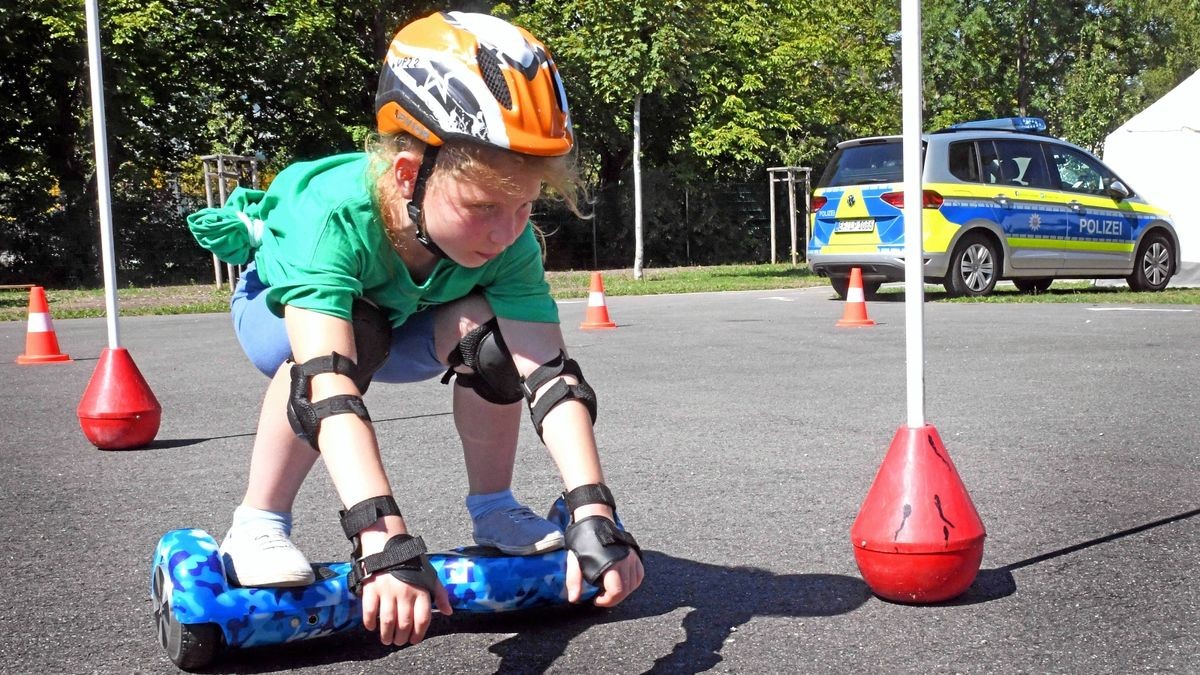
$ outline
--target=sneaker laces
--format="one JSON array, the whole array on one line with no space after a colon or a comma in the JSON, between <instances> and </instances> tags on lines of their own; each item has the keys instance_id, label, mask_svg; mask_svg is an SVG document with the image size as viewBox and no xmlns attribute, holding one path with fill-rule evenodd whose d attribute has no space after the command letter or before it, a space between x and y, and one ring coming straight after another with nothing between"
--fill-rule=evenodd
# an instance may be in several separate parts
<instances>
[{"instance_id":1,"label":"sneaker laces","mask_svg":"<svg viewBox=\"0 0 1200 675\"><path fill-rule=\"evenodd\" d=\"M541 520L540 516L535 513L527 506L522 505L517 507L511 507L503 511L513 522L521 522L533 520Z\"/></svg>"},{"instance_id":2,"label":"sneaker laces","mask_svg":"<svg viewBox=\"0 0 1200 675\"><path fill-rule=\"evenodd\" d=\"M260 530L260 531L252 535L255 542L260 550L291 549L295 547L283 531L271 528Z\"/></svg>"}]
</instances>

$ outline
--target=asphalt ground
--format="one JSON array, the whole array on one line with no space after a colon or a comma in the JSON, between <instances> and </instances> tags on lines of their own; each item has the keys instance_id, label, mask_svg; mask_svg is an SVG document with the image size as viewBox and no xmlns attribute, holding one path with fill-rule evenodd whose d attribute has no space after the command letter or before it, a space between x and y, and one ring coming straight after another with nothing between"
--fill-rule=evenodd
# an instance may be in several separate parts
<instances>
[{"instance_id":1,"label":"asphalt ground","mask_svg":"<svg viewBox=\"0 0 1200 675\"><path fill-rule=\"evenodd\" d=\"M843 307L826 289L609 298L615 331L581 332L582 302L560 306L568 345L600 395L597 440L623 519L646 549L647 581L617 609L556 608L527 616L438 617L423 645L402 649L384 647L365 632L228 654L213 672L412 673L868 672L1065 673L1200 672L1200 421L1200 313L1193 308L1065 305L933 304L925 306L926 419L936 427L988 531L982 567L971 589L954 601L933 605L901 605L874 597L858 573L848 532L893 436L906 423L903 302L871 302L872 328L837 329ZM53 325L73 364L20 367L12 362L24 347L25 323L0 323L0 407L8 418L0 437L0 531L7 582L0 596L0 670L16 673L156 673L176 670L156 643L148 585L152 548L166 530L194 525L221 537L241 493L264 381L240 353L225 315L123 318L121 337L164 408L156 442L139 451L104 452L89 445L74 412L107 337L103 320L59 320ZM446 389L433 381L415 385L373 387L367 396L395 489L410 525L435 549L469 543L470 529L462 500L466 483ZM296 541L315 560L343 560L349 551L337 522L337 497L319 464L296 503ZM548 506L560 488L555 469L531 429L523 430L514 490L529 504Z\"/></svg>"}]
</instances>

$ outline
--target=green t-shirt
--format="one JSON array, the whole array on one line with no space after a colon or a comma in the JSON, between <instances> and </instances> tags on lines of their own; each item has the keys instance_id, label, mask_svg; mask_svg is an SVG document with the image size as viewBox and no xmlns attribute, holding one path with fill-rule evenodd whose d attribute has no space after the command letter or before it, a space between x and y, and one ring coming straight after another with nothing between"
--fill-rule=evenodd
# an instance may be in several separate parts
<instances>
[{"instance_id":1,"label":"green t-shirt","mask_svg":"<svg viewBox=\"0 0 1200 675\"><path fill-rule=\"evenodd\" d=\"M252 221L261 220L261 238L254 256L260 278L267 286L268 308L280 315L285 304L350 320L352 300L363 296L387 311L393 327L401 325L416 311L464 297L478 286L499 318L557 324L558 312L545 279L541 248L531 225L500 255L477 268L467 268L447 259L440 259L425 282L417 285L388 239L373 202L365 154L354 153L294 164L278 174L260 201L248 206L238 217L248 225L239 232L243 238ZM188 221L200 241L196 222L199 212ZM201 241L210 250L220 247Z\"/></svg>"}]
</instances>

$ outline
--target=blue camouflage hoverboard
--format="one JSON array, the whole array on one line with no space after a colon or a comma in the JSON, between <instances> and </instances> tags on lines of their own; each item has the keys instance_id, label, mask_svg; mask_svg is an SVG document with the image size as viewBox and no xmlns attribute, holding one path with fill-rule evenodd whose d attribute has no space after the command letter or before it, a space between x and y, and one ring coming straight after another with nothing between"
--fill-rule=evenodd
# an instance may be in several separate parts
<instances>
[{"instance_id":1,"label":"blue camouflage hoverboard","mask_svg":"<svg viewBox=\"0 0 1200 675\"><path fill-rule=\"evenodd\" d=\"M352 566L347 562L314 564L316 582L302 587L276 588L233 587L228 583L215 539L200 529L177 529L164 534L156 547L151 574L151 594L159 641L177 667L187 670L207 667L222 650L269 645L320 637L361 627L361 600L351 592L347 577ZM462 547L427 556L447 591L454 612L483 613L505 612L566 604L566 550L530 556L510 556L486 547ZM561 497L551 508L549 519L564 530L570 518ZM583 599L592 599L599 591L585 582Z\"/></svg>"}]
</instances>

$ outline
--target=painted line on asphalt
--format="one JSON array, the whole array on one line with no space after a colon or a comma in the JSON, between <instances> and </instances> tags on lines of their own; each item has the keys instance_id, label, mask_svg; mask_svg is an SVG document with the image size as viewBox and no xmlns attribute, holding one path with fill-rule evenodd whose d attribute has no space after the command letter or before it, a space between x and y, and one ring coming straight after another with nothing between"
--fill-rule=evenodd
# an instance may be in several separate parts
<instances>
[{"instance_id":1,"label":"painted line on asphalt","mask_svg":"<svg viewBox=\"0 0 1200 675\"><path fill-rule=\"evenodd\" d=\"M1117 307L1089 307L1088 311L1120 311L1143 312L1162 312L1185 313L1190 313L1195 310L1189 309L1152 308Z\"/></svg>"}]
</instances>

